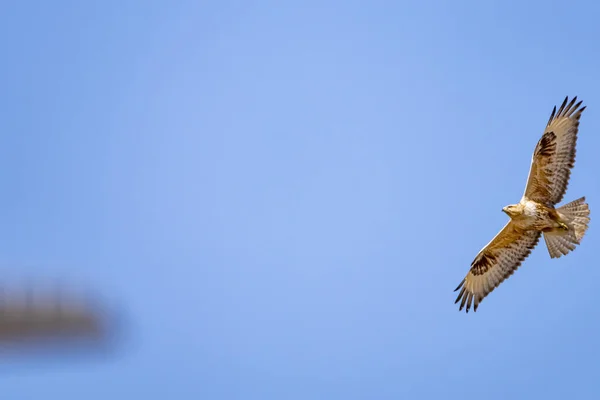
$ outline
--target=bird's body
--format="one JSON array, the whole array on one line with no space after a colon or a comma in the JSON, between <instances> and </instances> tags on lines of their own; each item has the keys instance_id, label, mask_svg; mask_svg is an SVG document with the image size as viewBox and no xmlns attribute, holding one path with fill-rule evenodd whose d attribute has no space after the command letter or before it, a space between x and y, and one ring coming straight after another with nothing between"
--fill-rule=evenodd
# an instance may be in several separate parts
<instances>
[{"instance_id":1,"label":"bird's body","mask_svg":"<svg viewBox=\"0 0 600 400\"><path fill-rule=\"evenodd\" d=\"M515 271L538 243L543 234L551 258L557 258L570 252L579 244L588 227L590 210L583 197L557 208L555 206L565 194L575 158L575 150L580 116L585 107L579 108L581 102L575 104L576 96L567 106L567 97L557 112L555 107L542 136L535 148L525 191L520 201L501 209L511 218L507 224L478 254L472 262L470 271L455 290L462 289L455 302L461 302L460 309L466 306L467 313L473 303L475 312L480 302L492 291Z\"/></svg>"},{"instance_id":2,"label":"bird's body","mask_svg":"<svg viewBox=\"0 0 600 400\"><path fill-rule=\"evenodd\" d=\"M553 207L549 207L535 201L527 200L516 204L505 207L505 211L510 217L515 226L522 230L552 231L553 230L562 229L566 223L565 218Z\"/></svg>"}]
</instances>

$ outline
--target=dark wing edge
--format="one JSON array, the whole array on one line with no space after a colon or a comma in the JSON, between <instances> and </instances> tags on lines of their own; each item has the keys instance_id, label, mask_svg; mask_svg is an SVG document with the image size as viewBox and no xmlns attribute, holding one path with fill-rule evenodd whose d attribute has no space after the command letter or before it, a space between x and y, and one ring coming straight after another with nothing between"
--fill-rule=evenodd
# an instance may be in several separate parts
<instances>
[{"instance_id":1,"label":"dark wing edge","mask_svg":"<svg viewBox=\"0 0 600 400\"><path fill-rule=\"evenodd\" d=\"M547 123L546 127L550 126L554 120L564 117L570 118L573 113L579 108L583 101L579 101L576 105L575 103L577 100L577 96L574 97L568 105L567 104L568 100L568 96L566 96L557 113L556 106L554 106L553 110ZM580 114L585 110L587 106L583 106L579 111Z\"/></svg>"}]
</instances>

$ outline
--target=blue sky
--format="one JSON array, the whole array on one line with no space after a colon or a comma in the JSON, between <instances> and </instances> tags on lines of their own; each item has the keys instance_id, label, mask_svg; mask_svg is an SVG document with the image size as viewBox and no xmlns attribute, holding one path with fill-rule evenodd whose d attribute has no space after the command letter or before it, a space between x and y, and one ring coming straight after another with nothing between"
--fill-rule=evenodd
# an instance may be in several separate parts
<instances>
[{"instance_id":1,"label":"blue sky","mask_svg":"<svg viewBox=\"0 0 600 400\"><path fill-rule=\"evenodd\" d=\"M597 155L600 114L597 6L590 2L418 2L132 1L78 2L14 2L3 7L0 28L1 65L0 172L0 268L6 280L61 279L92 289L129 313L128 338L117 358L1 363L0 382L4 398L97 399L121 398L234 399L434 399L484 395L488 399L523 398L596 398L598 391L598 280L596 212L600 212ZM567 95L580 97L588 107L582 119L576 164L565 200L588 196L593 220L581 247L566 257L553 261L541 244L520 269L482 302L476 314L458 313L453 290L467 272L473 258L507 221L500 208L522 196L532 151L552 110Z\"/></svg>"}]
</instances>

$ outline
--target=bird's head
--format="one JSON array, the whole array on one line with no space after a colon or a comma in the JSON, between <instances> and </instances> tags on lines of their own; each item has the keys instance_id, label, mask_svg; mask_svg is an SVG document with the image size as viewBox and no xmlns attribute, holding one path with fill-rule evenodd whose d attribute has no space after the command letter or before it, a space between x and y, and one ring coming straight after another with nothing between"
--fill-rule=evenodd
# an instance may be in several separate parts
<instances>
[{"instance_id":1,"label":"bird's head","mask_svg":"<svg viewBox=\"0 0 600 400\"><path fill-rule=\"evenodd\" d=\"M520 209L519 205L507 205L501 210L504 212L511 218L521 214L521 207Z\"/></svg>"}]
</instances>

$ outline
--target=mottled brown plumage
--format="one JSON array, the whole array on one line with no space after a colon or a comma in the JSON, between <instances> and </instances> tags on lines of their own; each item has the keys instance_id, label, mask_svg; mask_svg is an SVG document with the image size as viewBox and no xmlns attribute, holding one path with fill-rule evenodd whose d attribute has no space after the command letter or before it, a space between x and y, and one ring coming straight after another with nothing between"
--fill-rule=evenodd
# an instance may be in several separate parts
<instances>
[{"instance_id":1,"label":"mottled brown plumage","mask_svg":"<svg viewBox=\"0 0 600 400\"><path fill-rule=\"evenodd\" d=\"M571 172L575 161L577 136L580 117L585 107L580 108L581 102L576 103L577 97L568 102L568 96L557 111L555 106L544 131L534 150L529 174L525 191L519 203L504 207L503 211L510 217L510 221L504 227L478 254L473 261L469 272L454 291L460 290L455 302L460 302L460 310L466 307L466 313L472 306L475 312L481 301L516 270L529 255L543 234L550 256L554 258L564 255L573 250L580 242L588 227L590 210L583 197L556 209L556 204L562 200L567 188Z\"/></svg>"}]
</instances>

